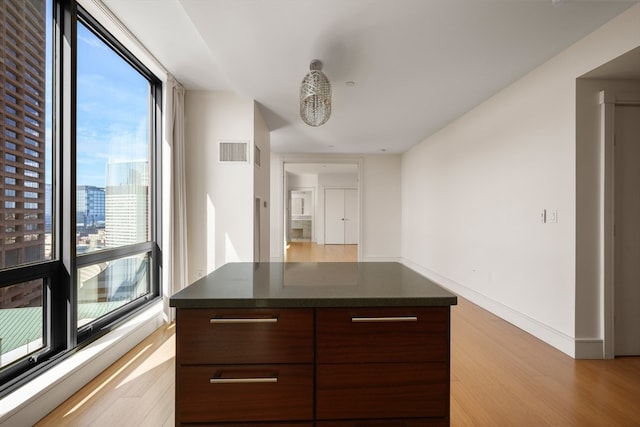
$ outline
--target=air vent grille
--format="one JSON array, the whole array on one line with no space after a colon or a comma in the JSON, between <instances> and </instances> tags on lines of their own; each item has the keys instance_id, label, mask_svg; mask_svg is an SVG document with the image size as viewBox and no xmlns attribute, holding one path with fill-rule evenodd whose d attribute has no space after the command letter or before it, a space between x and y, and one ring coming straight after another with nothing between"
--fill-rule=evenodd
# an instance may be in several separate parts
<instances>
[{"instance_id":1,"label":"air vent grille","mask_svg":"<svg viewBox=\"0 0 640 427\"><path fill-rule=\"evenodd\" d=\"M219 142L219 158L220 162L248 162L248 142Z\"/></svg>"}]
</instances>

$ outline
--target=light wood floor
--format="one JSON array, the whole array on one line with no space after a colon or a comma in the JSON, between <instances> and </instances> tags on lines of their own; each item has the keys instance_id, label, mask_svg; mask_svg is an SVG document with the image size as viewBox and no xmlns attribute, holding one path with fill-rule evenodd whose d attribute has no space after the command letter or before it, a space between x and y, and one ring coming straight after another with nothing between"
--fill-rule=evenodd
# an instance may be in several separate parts
<instances>
[{"instance_id":1,"label":"light wood floor","mask_svg":"<svg viewBox=\"0 0 640 427\"><path fill-rule=\"evenodd\" d=\"M611 360L575 360L460 297L451 311L451 426L640 426L640 357L628 357ZM78 426L109 427L114 425L144 427L173 426L175 346L173 325L165 325L36 425L38 426Z\"/></svg>"},{"instance_id":2,"label":"light wood floor","mask_svg":"<svg viewBox=\"0 0 640 427\"><path fill-rule=\"evenodd\" d=\"M460 297L458 305L451 308L451 426L640 426L640 357L620 358L613 360L575 360ZM97 427L117 425L142 427L173 426L174 413L175 349L174 325L165 325L40 422L37 426L90 426ZM356 261L357 245L319 245L295 242L287 250L287 261Z\"/></svg>"},{"instance_id":3,"label":"light wood floor","mask_svg":"<svg viewBox=\"0 0 640 427\"><path fill-rule=\"evenodd\" d=\"M629 357L612 360L575 360L521 330L462 298L458 298L459 305L452 307L451 326L451 425L456 426L640 426L640 357Z\"/></svg>"},{"instance_id":4,"label":"light wood floor","mask_svg":"<svg viewBox=\"0 0 640 427\"><path fill-rule=\"evenodd\" d=\"M640 357L629 357L612 360L575 360L471 303L459 297L459 305L452 307L451 346L451 426L640 426ZM160 329L40 422L37 426L83 426L101 427L120 426L153 427L173 425L175 344L173 324Z\"/></svg>"},{"instance_id":5,"label":"light wood floor","mask_svg":"<svg viewBox=\"0 0 640 427\"><path fill-rule=\"evenodd\" d=\"M319 245L315 243L307 242L291 242L286 245L285 262L357 262L357 245Z\"/></svg>"}]
</instances>

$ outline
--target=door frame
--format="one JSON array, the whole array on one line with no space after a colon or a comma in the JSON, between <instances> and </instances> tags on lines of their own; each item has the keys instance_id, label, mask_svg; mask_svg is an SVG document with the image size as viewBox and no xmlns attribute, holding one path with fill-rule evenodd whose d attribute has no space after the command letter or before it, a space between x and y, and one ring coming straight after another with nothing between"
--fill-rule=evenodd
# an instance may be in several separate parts
<instances>
[{"instance_id":1,"label":"door frame","mask_svg":"<svg viewBox=\"0 0 640 427\"><path fill-rule=\"evenodd\" d=\"M629 92L625 93L618 93L606 90L599 93L601 132L600 136L601 160L601 198L600 202L601 210L601 232L602 244L600 250L602 307L603 355L605 359L613 359L615 355L615 325L614 321L615 315L615 258L614 235L615 205L615 155L614 151L615 133L615 110L617 106L640 106L640 93Z\"/></svg>"},{"instance_id":2,"label":"door frame","mask_svg":"<svg viewBox=\"0 0 640 427\"><path fill-rule=\"evenodd\" d=\"M288 164L352 164L357 166L358 182L358 243L357 253L358 261L362 259L363 212L364 176L363 167L364 161L362 156L339 155L304 155L284 154L279 160L279 169L278 173L280 181L279 186L279 202L278 223L279 229L277 234L279 240L284 240L283 244L278 246L277 260L284 260L284 254L286 242L286 234L287 188L288 184L286 176L285 165Z\"/></svg>"},{"instance_id":3,"label":"door frame","mask_svg":"<svg viewBox=\"0 0 640 427\"><path fill-rule=\"evenodd\" d=\"M317 203L316 190L311 187L299 187L292 187L285 191L285 209L284 213L285 217L285 242L290 241L291 237L290 235L292 218L291 209L291 192L296 191L301 191L310 192L313 205L313 210L311 230L311 242L316 242L316 225L317 217L316 213L317 207Z\"/></svg>"}]
</instances>

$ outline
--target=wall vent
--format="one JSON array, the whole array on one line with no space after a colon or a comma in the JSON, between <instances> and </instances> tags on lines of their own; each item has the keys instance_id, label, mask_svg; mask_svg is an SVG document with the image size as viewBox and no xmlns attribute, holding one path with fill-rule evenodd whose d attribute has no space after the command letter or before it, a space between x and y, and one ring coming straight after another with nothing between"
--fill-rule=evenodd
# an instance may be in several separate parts
<instances>
[{"instance_id":1,"label":"wall vent","mask_svg":"<svg viewBox=\"0 0 640 427\"><path fill-rule=\"evenodd\" d=\"M248 150L249 142L227 142L219 141L219 162L248 162Z\"/></svg>"}]
</instances>

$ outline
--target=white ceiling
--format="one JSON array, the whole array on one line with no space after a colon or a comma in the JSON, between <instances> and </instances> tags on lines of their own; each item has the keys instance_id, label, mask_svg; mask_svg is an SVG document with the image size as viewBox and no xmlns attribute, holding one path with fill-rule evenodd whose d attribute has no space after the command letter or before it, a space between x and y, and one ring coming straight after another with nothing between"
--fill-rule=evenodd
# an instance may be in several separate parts
<instances>
[{"instance_id":1,"label":"white ceiling","mask_svg":"<svg viewBox=\"0 0 640 427\"><path fill-rule=\"evenodd\" d=\"M102 0L107 6L169 71L190 90L229 90L257 101L271 130L272 151L283 153L402 153L639 1L597 0L177 0ZM298 89L312 59L321 59L333 90L333 113L326 125L316 128L305 125L298 116ZM348 80L356 83L351 87L344 85Z\"/></svg>"}]
</instances>

